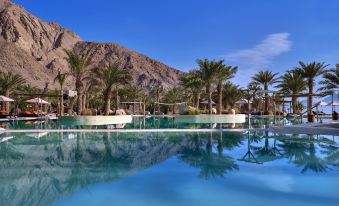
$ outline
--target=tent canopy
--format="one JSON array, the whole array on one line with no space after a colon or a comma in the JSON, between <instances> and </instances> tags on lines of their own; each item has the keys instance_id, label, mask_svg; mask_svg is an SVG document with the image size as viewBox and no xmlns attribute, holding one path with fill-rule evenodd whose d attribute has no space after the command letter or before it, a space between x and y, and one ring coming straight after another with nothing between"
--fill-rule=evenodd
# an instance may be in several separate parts
<instances>
[{"instance_id":1,"label":"tent canopy","mask_svg":"<svg viewBox=\"0 0 339 206\"><path fill-rule=\"evenodd\" d=\"M199 102L202 104L208 104L208 100L203 100L205 101ZM216 105L217 104L213 101L212 100L212 105Z\"/></svg>"},{"instance_id":2,"label":"tent canopy","mask_svg":"<svg viewBox=\"0 0 339 206\"><path fill-rule=\"evenodd\" d=\"M13 102L16 101L8 97L4 96L1 95L0 98L0 102Z\"/></svg>"},{"instance_id":3,"label":"tent canopy","mask_svg":"<svg viewBox=\"0 0 339 206\"><path fill-rule=\"evenodd\" d=\"M50 103L42 99L38 98L35 98L33 99L28 100L25 102L30 103L32 103L35 104L33 103L38 104L48 104Z\"/></svg>"},{"instance_id":4,"label":"tent canopy","mask_svg":"<svg viewBox=\"0 0 339 206\"><path fill-rule=\"evenodd\" d=\"M238 101L234 103L237 104L247 104L248 102L248 100L246 99L240 99L242 100L238 100ZM249 103L252 103L252 101L249 101Z\"/></svg>"},{"instance_id":5,"label":"tent canopy","mask_svg":"<svg viewBox=\"0 0 339 206\"><path fill-rule=\"evenodd\" d=\"M327 96L327 97L322 100L323 101L328 103L327 106L339 106L339 94L334 94L333 97L333 104L332 101L332 95Z\"/></svg>"}]
</instances>

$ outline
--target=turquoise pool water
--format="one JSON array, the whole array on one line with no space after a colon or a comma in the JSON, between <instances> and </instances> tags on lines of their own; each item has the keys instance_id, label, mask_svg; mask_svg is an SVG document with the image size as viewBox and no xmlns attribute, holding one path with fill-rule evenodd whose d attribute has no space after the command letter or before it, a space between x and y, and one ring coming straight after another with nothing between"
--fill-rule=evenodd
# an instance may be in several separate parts
<instances>
[{"instance_id":1,"label":"turquoise pool water","mask_svg":"<svg viewBox=\"0 0 339 206\"><path fill-rule=\"evenodd\" d=\"M250 205L266 206L270 205L323 206L338 205L339 199L339 137L318 135L280 135L264 132L247 133L229 132L121 132L89 133L84 132L68 133L4 133L0 135L0 205L13 206L71 206L75 205L88 206L124 205L155 206L177 206L195 205L199 206Z\"/></svg>"},{"instance_id":2,"label":"turquoise pool water","mask_svg":"<svg viewBox=\"0 0 339 206\"><path fill-rule=\"evenodd\" d=\"M218 124L187 123L179 122L175 118L161 117L151 117L147 118L141 117L134 117L132 123L125 124L120 126L120 128L129 129L166 129L170 128L181 129L199 129L222 128L227 129L238 128L248 128L248 119L245 123L227 124L228 123ZM0 127L11 129L98 129L115 128L115 125L103 126L76 126L66 123L66 124L59 121L19 121L12 122L1 122ZM286 125L301 124L304 120L294 120L282 118L251 118L250 124L252 128L267 128L273 125Z\"/></svg>"}]
</instances>

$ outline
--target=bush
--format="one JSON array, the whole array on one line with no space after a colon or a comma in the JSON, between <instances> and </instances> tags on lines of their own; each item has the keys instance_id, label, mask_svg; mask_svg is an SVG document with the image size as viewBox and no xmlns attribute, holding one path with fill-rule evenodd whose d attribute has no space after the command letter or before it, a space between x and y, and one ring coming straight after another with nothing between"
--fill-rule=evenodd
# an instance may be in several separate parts
<instances>
[{"instance_id":1,"label":"bush","mask_svg":"<svg viewBox=\"0 0 339 206\"><path fill-rule=\"evenodd\" d=\"M189 106L187 109L187 114L190 115L200 115L200 110L196 108Z\"/></svg>"},{"instance_id":2,"label":"bush","mask_svg":"<svg viewBox=\"0 0 339 206\"><path fill-rule=\"evenodd\" d=\"M93 114L91 110L92 109L86 109L82 111L81 114L83 116L92 116Z\"/></svg>"}]
</instances>

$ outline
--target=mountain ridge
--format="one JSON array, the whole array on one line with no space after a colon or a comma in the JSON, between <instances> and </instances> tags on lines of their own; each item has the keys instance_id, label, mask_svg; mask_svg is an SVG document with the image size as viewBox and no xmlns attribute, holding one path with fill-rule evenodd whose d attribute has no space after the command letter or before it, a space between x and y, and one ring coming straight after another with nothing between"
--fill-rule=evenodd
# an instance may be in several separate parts
<instances>
[{"instance_id":1,"label":"mountain ridge","mask_svg":"<svg viewBox=\"0 0 339 206\"><path fill-rule=\"evenodd\" d=\"M58 71L66 72L70 70L67 63L65 50L74 49L81 51L90 49L94 50L92 58L93 60L93 67L109 62L118 61L127 69L131 72L135 84L142 87L148 92L154 86L163 85L165 88L178 84L178 78L183 72L177 70L147 56L122 46L115 43L101 43L84 41L80 36L68 29L63 27L56 23L52 22L46 22L29 13L23 7L8 0L0 0L0 71L10 71L21 74L33 85L42 88L48 81L51 89L57 87L53 80ZM74 88L74 80L70 77L66 83L66 87L70 89Z\"/></svg>"}]
</instances>

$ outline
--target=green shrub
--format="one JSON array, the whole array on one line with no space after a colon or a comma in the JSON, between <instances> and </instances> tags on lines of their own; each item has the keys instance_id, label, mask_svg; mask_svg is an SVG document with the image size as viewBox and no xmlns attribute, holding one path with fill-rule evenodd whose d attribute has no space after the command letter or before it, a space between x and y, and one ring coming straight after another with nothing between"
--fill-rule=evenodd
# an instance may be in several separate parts
<instances>
[{"instance_id":1,"label":"green shrub","mask_svg":"<svg viewBox=\"0 0 339 206\"><path fill-rule=\"evenodd\" d=\"M200 110L196 108L192 107L189 106L187 110L188 115L200 115Z\"/></svg>"},{"instance_id":2,"label":"green shrub","mask_svg":"<svg viewBox=\"0 0 339 206\"><path fill-rule=\"evenodd\" d=\"M83 116L92 116L93 114L91 109L84 109L81 114Z\"/></svg>"}]
</instances>

